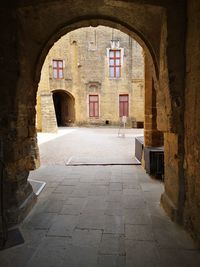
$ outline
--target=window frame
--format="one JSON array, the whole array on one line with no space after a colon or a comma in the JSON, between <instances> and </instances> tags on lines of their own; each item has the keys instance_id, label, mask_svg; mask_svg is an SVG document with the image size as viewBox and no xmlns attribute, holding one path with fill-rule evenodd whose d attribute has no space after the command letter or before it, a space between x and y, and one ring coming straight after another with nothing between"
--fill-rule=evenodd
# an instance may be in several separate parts
<instances>
[{"instance_id":1,"label":"window frame","mask_svg":"<svg viewBox=\"0 0 200 267\"><path fill-rule=\"evenodd\" d=\"M109 49L109 78L113 79L117 79L121 78L121 74L122 58L122 53L121 49ZM111 75L111 70L113 70L113 75ZM119 56L116 55L118 51L119 55ZM113 62L113 64L111 64L111 59ZM119 64L117 64L117 62L119 59ZM117 74L117 69L119 72L119 74ZM111 53L113 53L113 56L111 56Z\"/></svg>"},{"instance_id":2,"label":"window frame","mask_svg":"<svg viewBox=\"0 0 200 267\"><path fill-rule=\"evenodd\" d=\"M52 64L53 70L53 79L63 79L64 77L64 60L60 59L53 59ZM60 68L59 63L63 64L62 65ZM56 71L56 75L54 75L55 72L54 71ZM53 63L56 63L56 66L54 66L55 64ZM60 76L60 72L61 70L61 74Z\"/></svg>"}]
</instances>

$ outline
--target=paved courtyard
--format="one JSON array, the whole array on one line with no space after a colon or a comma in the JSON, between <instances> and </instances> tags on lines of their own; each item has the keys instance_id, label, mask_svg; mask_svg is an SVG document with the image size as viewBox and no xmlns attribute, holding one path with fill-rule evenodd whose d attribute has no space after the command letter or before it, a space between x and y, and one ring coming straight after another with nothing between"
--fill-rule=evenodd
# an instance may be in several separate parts
<instances>
[{"instance_id":1,"label":"paved courtyard","mask_svg":"<svg viewBox=\"0 0 200 267\"><path fill-rule=\"evenodd\" d=\"M57 134L49 134L39 133L38 136L40 146L41 162L42 165L63 165L77 163L134 163L134 145L135 147L134 137L143 134L143 129L121 129L105 127L100 128L60 128L59 133Z\"/></svg>"},{"instance_id":2,"label":"paved courtyard","mask_svg":"<svg viewBox=\"0 0 200 267\"><path fill-rule=\"evenodd\" d=\"M41 161L42 165L38 170L31 172L30 179L45 181L46 185L39 197L36 205L26 219L19 227L25 240L24 244L5 250L0 252L0 267L7 267L37 267L147 267L200 267L200 254L190 237L182 228L170 221L160 206L159 202L163 187L162 181L150 179L142 167L138 165L122 165L126 163L134 164L134 136L143 134L141 130L128 129L124 138L117 136L118 129L106 128L64 128L56 135L39 134L38 138L40 146ZM86 166L78 166L79 163L95 163L98 165ZM106 163L116 163L116 165L100 166Z\"/></svg>"}]
</instances>

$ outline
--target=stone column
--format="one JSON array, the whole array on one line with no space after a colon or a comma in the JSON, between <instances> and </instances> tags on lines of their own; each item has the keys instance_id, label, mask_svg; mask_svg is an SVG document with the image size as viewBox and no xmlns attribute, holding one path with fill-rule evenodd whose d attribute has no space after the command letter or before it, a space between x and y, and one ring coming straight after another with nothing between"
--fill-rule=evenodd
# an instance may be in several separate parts
<instances>
[{"instance_id":1,"label":"stone column","mask_svg":"<svg viewBox=\"0 0 200 267\"><path fill-rule=\"evenodd\" d=\"M145 58L145 99L144 103L145 107L144 108L145 112L144 125L144 142L145 146L150 147L156 147L163 146L163 133L157 130L157 117L156 96L156 91L154 85L153 77L152 72L151 65L146 55Z\"/></svg>"},{"instance_id":2,"label":"stone column","mask_svg":"<svg viewBox=\"0 0 200 267\"><path fill-rule=\"evenodd\" d=\"M41 107L41 116L42 132L57 132L57 125L55 111L52 95L52 93L47 91L44 91L40 93Z\"/></svg>"},{"instance_id":3,"label":"stone column","mask_svg":"<svg viewBox=\"0 0 200 267\"><path fill-rule=\"evenodd\" d=\"M8 227L18 224L23 219L34 204L36 200L36 196L33 192L31 185L27 180L28 176L30 170L35 168L39 162L36 131L35 128L35 105L36 99L35 90L36 84L33 85L33 79L31 79L29 74L32 73L32 69L27 67L27 62L24 57L27 55L23 48L24 43L18 40L19 36L17 18L15 11L11 9L1 9L0 14L2 28L7 30L2 31L1 37L0 62L1 98L0 99L0 127L1 159L3 161L4 171L3 178L1 174L3 181L3 209L6 219L6 223ZM2 226L0 223L0 233ZM23 53L20 54L20 48Z\"/></svg>"},{"instance_id":4,"label":"stone column","mask_svg":"<svg viewBox=\"0 0 200 267\"><path fill-rule=\"evenodd\" d=\"M159 98L161 115L160 113L158 118L165 118L159 122L159 128L165 132L164 137L165 163L165 191L161 197L161 203L165 210L170 216L174 220L181 223L183 222L183 213L185 202L185 191L184 162L184 113L185 69L185 51L186 13L185 15L186 1L176 1L177 7L169 6L163 19L161 36L160 63L160 75Z\"/></svg>"}]
</instances>

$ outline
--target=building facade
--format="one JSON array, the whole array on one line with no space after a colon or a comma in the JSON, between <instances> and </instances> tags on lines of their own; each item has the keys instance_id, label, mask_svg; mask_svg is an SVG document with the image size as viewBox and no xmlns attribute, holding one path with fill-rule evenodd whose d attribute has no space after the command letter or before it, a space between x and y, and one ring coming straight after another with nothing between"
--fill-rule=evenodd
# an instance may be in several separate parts
<instances>
[{"instance_id":1,"label":"building facade","mask_svg":"<svg viewBox=\"0 0 200 267\"><path fill-rule=\"evenodd\" d=\"M127 117L127 125L130 127L142 126L144 119L144 64L143 49L134 39L118 30L102 26L94 28L92 27L83 28L73 31L64 36L56 42L49 52L43 65L37 98L37 127L39 131L49 132L53 132L57 130L57 126L80 125L119 125L123 115Z\"/></svg>"}]
</instances>

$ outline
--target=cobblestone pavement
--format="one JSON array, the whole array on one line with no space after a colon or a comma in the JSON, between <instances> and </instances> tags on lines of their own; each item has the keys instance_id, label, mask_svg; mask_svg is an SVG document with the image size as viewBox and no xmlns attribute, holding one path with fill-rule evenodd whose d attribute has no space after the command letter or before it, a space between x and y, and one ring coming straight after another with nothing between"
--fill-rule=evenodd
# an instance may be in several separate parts
<instances>
[{"instance_id":1,"label":"cobblestone pavement","mask_svg":"<svg viewBox=\"0 0 200 267\"><path fill-rule=\"evenodd\" d=\"M43 166L29 175L31 179L46 181L46 185L39 197L37 203L25 221L19 226L25 240L24 244L0 252L0 267L20 267L24 266L35 267L137 267L200 267L200 255L189 235L180 227L170 221L160 206L159 202L160 196L163 191L163 184L159 181L150 179L141 166L126 165L108 166L70 166L65 164L71 156L81 155L81 159L86 156L91 162L98 151L109 160L124 160L123 146L119 142L124 142L128 155L127 160L132 160L132 135L134 131L130 131L124 139L118 139L113 129L75 129L75 130L40 145ZM120 151L120 157L113 155L110 150ZM97 147L103 140L104 148ZM84 147L87 147L88 154L84 155ZM100 160L99 156L95 161ZM112 143L112 139L117 141ZM73 151L73 143L75 148ZM64 151L60 151L62 147Z\"/></svg>"}]
</instances>

